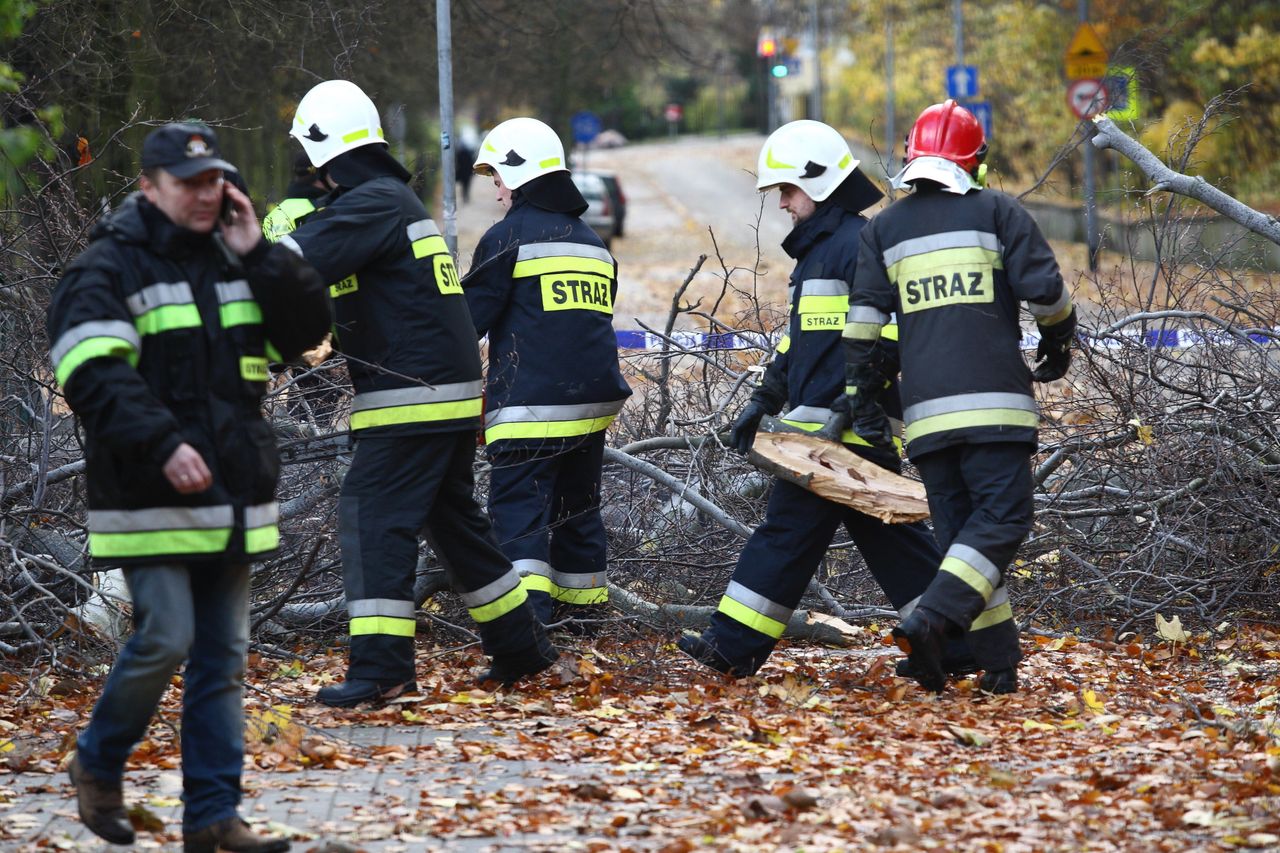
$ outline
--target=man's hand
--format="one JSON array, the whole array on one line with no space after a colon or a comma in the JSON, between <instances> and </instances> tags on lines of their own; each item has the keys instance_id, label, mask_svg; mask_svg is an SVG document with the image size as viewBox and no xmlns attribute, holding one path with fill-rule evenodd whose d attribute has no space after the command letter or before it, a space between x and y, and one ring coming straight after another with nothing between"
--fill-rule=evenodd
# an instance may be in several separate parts
<instances>
[{"instance_id":1,"label":"man's hand","mask_svg":"<svg viewBox=\"0 0 1280 853\"><path fill-rule=\"evenodd\" d=\"M873 448L885 450L896 455L891 424L883 408L878 402L865 399L853 409L851 429Z\"/></svg>"},{"instance_id":2,"label":"man's hand","mask_svg":"<svg viewBox=\"0 0 1280 853\"><path fill-rule=\"evenodd\" d=\"M850 416L846 410L833 410L831 415L826 422L814 435L822 439L838 444L842 443L842 436L844 432L850 425Z\"/></svg>"},{"instance_id":3,"label":"man's hand","mask_svg":"<svg viewBox=\"0 0 1280 853\"><path fill-rule=\"evenodd\" d=\"M205 491L212 485L212 475L201 455L190 445L184 442L175 449L163 466L162 471L173 488L181 494L193 494Z\"/></svg>"},{"instance_id":4,"label":"man's hand","mask_svg":"<svg viewBox=\"0 0 1280 853\"><path fill-rule=\"evenodd\" d=\"M231 221L220 220L220 227L226 246L241 257L245 256L264 238L249 198L229 182L224 182L224 191L231 206Z\"/></svg>"},{"instance_id":5,"label":"man's hand","mask_svg":"<svg viewBox=\"0 0 1280 853\"><path fill-rule=\"evenodd\" d=\"M768 413L763 405L752 400L742 411L732 427L730 441L730 447L743 456L748 454L753 444L761 419Z\"/></svg>"},{"instance_id":6,"label":"man's hand","mask_svg":"<svg viewBox=\"0 0 1280 853\"><path fill-rule=\"evenodd\" d=\"M1069 345L1061 346L1051 344L1047 346L1046 339L1042 337L1037 350L1037 365L1032 374L1033 380L1037 382L1046 382L1058 380L1065 376L1070 366L1071 356Z\"/></svg>"}]
</instances>

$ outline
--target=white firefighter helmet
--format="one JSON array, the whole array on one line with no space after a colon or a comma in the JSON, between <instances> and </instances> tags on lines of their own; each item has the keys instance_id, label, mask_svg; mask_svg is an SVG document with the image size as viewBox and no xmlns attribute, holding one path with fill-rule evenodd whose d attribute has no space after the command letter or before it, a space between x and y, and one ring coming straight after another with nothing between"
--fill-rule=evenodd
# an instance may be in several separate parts
<instances>
[{"instance_id":1,"label":"white firefighter helmet","mask_svg":"<svg viewBox=\"0 0 1280 853\"><path fill-rule=\"evenodd\" d=\"M837 130L821 122L810 120L796 120L780 127L769 136L759 154L757 173L757 189L763 192L781 184L789 184L799 187L815 202L823 202L860 163L852 154L847 143Z\"/></svg>"},{"instance_id":2,"label":"white firefighter helmet","mask_svg":"<svg viewBox=\"0 0 1280 853\"><path fill-rule=\"evenodd\" d=\"M371 99L354 83L344 80L330 80L318 84L308 91L299 103L289 135L298 139L314 166L320 167L344 152L366 145L376 143L386 144L377 109Z\"/></svg>"},{"instance_id":3,"label":"white firefighter helmet","mask_svg":"<svg viewBox=\"0 0 1280 853\"><path fill-rule=\"evenodd\" d=\"M473 168L479 174L488 175L496 171L507 188L514 190L536 177L559 171L568 171L563 145L554 130L542 121L528 117L518 117L502 122L489 132L482 143Z\"/></svg>"}]
</instances>

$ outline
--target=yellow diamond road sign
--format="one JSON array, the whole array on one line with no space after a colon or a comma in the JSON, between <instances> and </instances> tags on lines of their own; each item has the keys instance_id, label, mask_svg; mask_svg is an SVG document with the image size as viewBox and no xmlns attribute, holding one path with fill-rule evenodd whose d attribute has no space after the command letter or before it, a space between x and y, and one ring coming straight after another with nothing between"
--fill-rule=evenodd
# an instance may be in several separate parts
<instances>
[{"instance_id":1,"label":"yellow diamond road sign","mask_svg":"<svg viewBox=\"0 0 1280 853\"><path fill-rule=\"evenodd\" d=\"M1100 78L1105 76L1108 62L1108 54L1096 32L1090 24L1082 22L1077 29L1066 51L1065 60L1066 77L1070 80L1090 78Z\"/></svg>"}]
</instances>

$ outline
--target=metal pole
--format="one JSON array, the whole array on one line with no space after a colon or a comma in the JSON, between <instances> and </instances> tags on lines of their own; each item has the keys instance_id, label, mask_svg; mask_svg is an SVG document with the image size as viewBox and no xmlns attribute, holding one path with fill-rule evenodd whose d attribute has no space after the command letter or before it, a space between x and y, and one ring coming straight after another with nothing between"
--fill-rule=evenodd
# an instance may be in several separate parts
<instances>
[{"instance_id":1,"label":"metal pole","mask_svg":"<svg viewBox=\"0 0 1280 853\"><path fill-rule=\"evenodd\" d=\"M885 65L886 87L886 148L885 155L887 176L892 177L895 171L894 166L894 153L896 146L894 73L894 49L893 26L894 9L891 7L887 9L885 27L886 44Z\"/></svg>"},{"instance_id":2,"label":"metal pole","mask_svg":"<svg viewBox=\"0 0 1280 853\"><path fill-rule=\"evenodd\" d=\"M956 66L964 66L963 7L962 0L953 0L953 12L954 36L956 55Z\"/></svg>"},{"instance_id":3,"label":"metal pole","mask_svg":"<svg viewBox=\"0 0 1280 853\"><path fill-rule=\"evenodd\" d=\"M450 0L437 0L437 41L440 115L441 161L444 238L450 253L457 259L456 196L456 167L453 148L454 132L454 108L453 97Z\"/></svg>"},{"instance_id":4,"label":"metal pole","mask_svg":"<svg viewBox=\"0 0 1280 853\"><path fill-rule=\"evenodd\" d=\"M820 52L819 8L817 0L810 0L809 19L809 28L810 38L813 54L813 85L810 91L809 110L809 118L818 121L822 121L823 106L822 101L822 82Z\"/></svg>"},{"instance_id":5,"label":"metal pole","mask_svg":"<svg viewBox=\"0 0 1280 853\"><path fill-rule=\"evenodd\" d=\"M1085 226L1089 268L1092 273L1098 270L1098 255L1100 248L1100 241L1097 220L1095 189L1095 150L1091 142L1087 141L1082 145L1084 162L1084 190ZM1081 23L1087 23L1089 8L1088 0L1078 0L1078 16Z\"/></svg>"}]
</instances>

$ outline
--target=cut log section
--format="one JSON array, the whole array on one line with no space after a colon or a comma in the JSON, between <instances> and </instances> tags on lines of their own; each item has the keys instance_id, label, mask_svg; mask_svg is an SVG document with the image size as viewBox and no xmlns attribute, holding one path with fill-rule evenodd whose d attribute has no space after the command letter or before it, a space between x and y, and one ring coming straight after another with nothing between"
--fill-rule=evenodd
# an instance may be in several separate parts
<instances>
[{"instance_id":1,"label":"cut log section","mask_svg":"<svg viewBox=\"0 0 1280 853\"><path fill-rule=\"evenodd\" d=\"M923 520L930 516L923 485L887 470L857 455L841 445L824 440L807 433L789 430L784 425L780 431L767 432L768 426L762 425L747 459L761 470L806 489L824 498L850 507L888 523L905 523Z\"/></svg>"}]
</instances>

